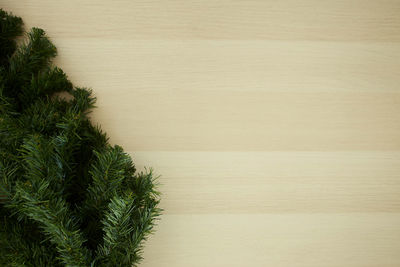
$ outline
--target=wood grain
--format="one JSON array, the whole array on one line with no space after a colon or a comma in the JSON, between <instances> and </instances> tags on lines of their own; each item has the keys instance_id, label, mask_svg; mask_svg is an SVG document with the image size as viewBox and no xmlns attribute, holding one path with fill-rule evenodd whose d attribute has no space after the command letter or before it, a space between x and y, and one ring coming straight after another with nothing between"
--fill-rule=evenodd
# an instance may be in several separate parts
<instances>
[{"instance_id":1,"label":"wood grain","mask_svg":"<svg viewBox=\"0 0 400 267\"><path fill-rule=\"evenodd\" d=\"M257 266L352 267L400 266L400 74L400 0L355 0L303 1L289 0L213 1L177 0L169 1L119 0L21 1L3 0L1 7L23 17L27 28L37 26L45 29L58 48L59 55L55 63L64 69L76 85L92 87L98 99L98 107L91 116L109 134L112 142L122 145L133 157L139 169L152 166L160 177L164 214L155 234L146 245L143 267Z\"/></svg>"},{"instance_id":2,"label":"wood grain","mask_svg":"<svg viewBox=\"0 0 400 267\"><path fill-rule=\"evenodd\" d=\"M159 180L163 193L163 207L168 214L200 214L213 213L217 214L274 213L333 213L356 212L386 212L393 213L400 212L400 152L257 152L180 152L138 151L132 153L133 157L139 168L147 167L149 162L153 162L152 166L157 172L162 174Z\"/></svg>"}]
</instances>

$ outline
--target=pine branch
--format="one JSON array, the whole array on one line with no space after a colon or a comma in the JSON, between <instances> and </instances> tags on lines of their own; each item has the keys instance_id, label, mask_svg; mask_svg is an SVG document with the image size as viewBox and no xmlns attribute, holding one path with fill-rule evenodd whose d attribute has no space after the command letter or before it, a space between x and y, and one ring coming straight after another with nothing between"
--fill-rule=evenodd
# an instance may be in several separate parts
<instances>
[{"instance_id":1,"label":"pine branch","mask_svg":"<svg viewBox=\"0 0 400 267\"><path fill-rule=\"evenodd\" d=\"M123 182L127 177L132 176L135 171L131 158L125 153L123 151L121 147L116 146L114 147L108 147L100 152L94 151L95 157L88 172L91 176L92 182L88 187L82 207L80 211L80 217L87 217L92 218L84 226L85 231L87 236L91 236L92 240L88 245L93 248L101 241L102 237L101 220L112 197L122 192L122 186Z\"/></svg>"},{"instance_id":2,"label":"pine branch","mask_svg":"<svg viewBox=\"0 0 400 267\"><path fill-rule=\"evenodd\" d=\"M0 211L0 239L0 266L7 266L136 266L140 260L143 243L152 232L155 223L161 211L158 207L159 197L152 172L135 174L135 167L129 155L119 146L110 146L107 135L98 127L92 124L88 115L95 104L96 99L90 89L74 87L61 69L52 66L51 61L56 54L56 49L41 29L33 28L28 34L28 41L17 48L15 38L22 34L22 20L0 9Z\"/></svg>"},{"instance_id":3,"label":"pine branch","mask_svg":"<svg viewBox=\"0 0 400 267\"><path fill-rule=\"evenodd\" d=\"M21 220L17 220L9 214L4 214L0 216L0 266L13 266L17 267L24 266L34 267L41 266L47 266L52 267L61 266L59 261L56 257L56 251L55 247L48 243L43 241L45 238L39 231L38 226L27 221Z\"/></svg>"},{"instance_id":4,"label":"pine branch","mask_svg":"<svg viewBox=\"0 0 400 267\"><path fill-rule=\"evenodd\" d=\"M18 97L21 103L25 103L28 105L32 104L32 102L37 100L38 98L42 98L55 93L60 92L71 92L73 88L71 82L67 78L66 74L60 69L56 67L42 70L38 72L37 76L32 77L29 84L23 87Z\"/></svg>"},{"instance_id":5,"label":"pine branch","mask_svg":"<svg viewBox=\"0 0 400 267\"><path fill-rule=\"evenodd\" d=\"M114 197L108 206L108 211L102 221L104 234L104 244L98 248L98 259L104 266L131 266L132 261L138 263L141 259L142 243L152 231L155 218L160 215L160 210L156 208L157 202L150 202L145 205L140 207L136 206L138 202L132 194L124 197Z\"/></svg>"},{"instance_id":6,"label":"pine branch","mask_svg":"<svg viewBox=\"0 0 400 267\"><path fill-rule=\"evenodd\" d=\"M14 52L16 48L16 43L15 38L22 35L23 31L22 27L23 23L21 18L12 15L0 9L0 52L1 50L0 57L0 66L4 65L8 65L9 58Z\"/></svg>"},{"instance_id":7,"label":"pine branch","mask_svg":"<svg viewBox=\"0 0 400 267\"><path fill-rule=\"evenodd\" d=\"M61 170L51 162L51 145L35 137L25 142L22 152L23 152L26 172L25 177L27 178L25 182L18 182L16 185L16 191L12 203L7 207L13 207L18 213L31 219L37 222L49 238L52 243L56 245L62 261L66 266L88 266L87 258L90 252L82 247L84 240L80 232L74 219L70 217L71 213L65 200L58 194L51 189L51 183L60 182L61 175L60 174Z\"/></svg>"},{"instance_id":8,"label":"pine branch","mask_svg":"<svg viewBox=\"0 0 400 267\"><path fill-rule=\"evenodd\" d=\"M9 69L6 74L8 79L5 82L5 90L6 96L15 98L21 91L23 87L27 87L31 81L32 77L33 76L50 65L52 59L56 56L57 52L55 47L49 40L42 29L34 28L28 34L29 41L20 46L15 53L9 60Z\"/></svg>"}]
</instances>

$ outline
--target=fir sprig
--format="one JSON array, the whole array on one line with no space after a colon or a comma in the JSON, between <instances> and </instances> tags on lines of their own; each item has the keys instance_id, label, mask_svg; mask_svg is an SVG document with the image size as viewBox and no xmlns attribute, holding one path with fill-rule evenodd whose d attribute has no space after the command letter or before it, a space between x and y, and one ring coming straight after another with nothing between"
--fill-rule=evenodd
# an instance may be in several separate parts
<instances>
[{"instance_id":1,"label":"fir sprig","mask_svg":"<svg viewBox=\"0 0 400 267\"><path fill-rule=\"evenodd\" d=\"M157 218L162 211L158 208L159 194L155 188L155 178L152 171L137 173L131 158L118 146L110 146L108 138L99 127L92 124L88 116L96 101L90 89L74 87L62 70L52 65L51 61L56 55L57 51L42 29L34 28L27 34L27 40L18 47L15 39L23 34L22 20L0 9L0 266L136 266L140 260L144 241L152 231ZM70 95L63 98L59 93Z\"/></svg>"}]
</instances>

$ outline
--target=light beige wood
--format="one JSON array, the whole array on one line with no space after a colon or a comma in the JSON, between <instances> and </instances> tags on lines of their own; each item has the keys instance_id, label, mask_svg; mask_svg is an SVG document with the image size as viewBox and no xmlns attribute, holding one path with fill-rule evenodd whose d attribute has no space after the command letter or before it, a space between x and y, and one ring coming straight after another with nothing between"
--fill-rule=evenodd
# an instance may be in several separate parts
<instances>
[{"instance_id":1,"label":"light beige wood","mask_svg":"<svg viewBox=\"0 0 400 267\"><path fill-rule=\"evenodd\" d=\"M138 151L132 153L135 161L140 169L152 162L152 166L157 172L162 174L160 181L164 192L163 199L163 206L168 214L203 214L210 213L223 214L238 213L242 214L273 213L309 213L378 212L396 212L400 210L399 196L400 192L400 152L233 152L168 152Z\"/></svg>"},{"instance_id":2,"label":"light beige wood","mask_svg":"<svg viewBox=\"0 0 400 267\"><path fill-rule=\"evenodd\" d=\"M304 214L305 213L275 214L240 214L168 215L164 216L159 228L158 234L150 241L145 254L147 258L143 266L189 266L193 267L214 266L299 266L303 267L316 266L361 266L365 267L386 266L399 266L398 253L400 242L398 231L400 220L399 214L387 213L348 213L344 214L328 213Z\"/></svg>"},{"instance_id":3,"label":"light beige wood","mask_svg":"<svg viewBox=\"0 0 400 267\"><path fill-rule=\"evenodd\" d=\"M139 169L152 166L160 177L164 214L155 234L146 243L144 267L223 267L296 266L313 267L336 266L353 267L400 266L400 83L400 1L396 0L304 0L202 1L186 0L164 1L125 0L57 1L46 0L28 1L2 0L2 7L24 18L27 28L34 26L44 27L58 48L60 54L55 63L64 69L76 85L92 87L98 99L98 107L91 116L110 136L113 143L121 144L133 157Z\"/></svg>"}]
</instances>

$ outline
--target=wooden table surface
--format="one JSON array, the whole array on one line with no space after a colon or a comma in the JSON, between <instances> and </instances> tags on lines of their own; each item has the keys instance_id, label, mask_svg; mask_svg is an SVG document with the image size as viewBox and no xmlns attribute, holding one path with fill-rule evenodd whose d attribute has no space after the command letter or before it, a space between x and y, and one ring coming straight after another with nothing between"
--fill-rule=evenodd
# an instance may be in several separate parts
<instances>
[{"instance_id":1,"label":"wooden table surface","mask_svg":"<svg viewBox=\"0 0 400 267\"><path fill-rule=\"evenodd\" d=\"M112 143L121 144L133 157L139 167L152 167L161 175L162 206L165 210L156 232L146 244L143 267L297 267L354 266L373 267L400 266L400 0L250 0L108 0L71 0L65 1L43 0L2 0L0 6L23 18L27 28L37 26L45 29L58 48L59 55L55 63L65 70L75 85L91 87L99 99L92 118L110 135Z\"/></svg>"}]
</instances>

